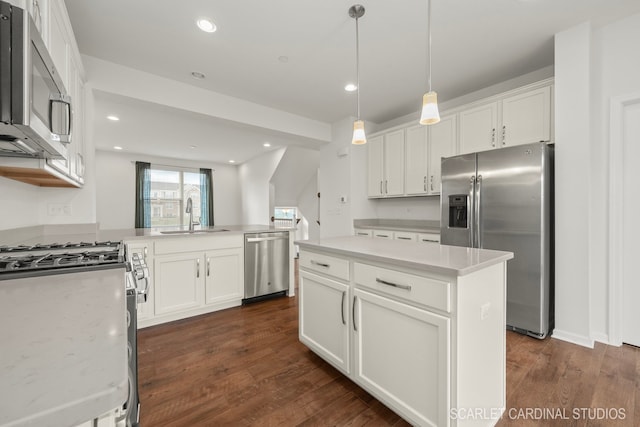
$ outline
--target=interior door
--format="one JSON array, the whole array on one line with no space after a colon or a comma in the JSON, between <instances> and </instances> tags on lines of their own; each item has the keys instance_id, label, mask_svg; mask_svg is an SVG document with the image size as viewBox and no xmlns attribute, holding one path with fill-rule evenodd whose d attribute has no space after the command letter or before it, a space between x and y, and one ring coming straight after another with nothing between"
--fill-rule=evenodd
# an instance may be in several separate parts
<instances>
[{"instance_id":1,"label":"interior door","mask_svg":"<svg viewBox=\"0 0 640 427\"><path fill-rule=\"evenodd\" d=\"M638 244L640 240L640 231L637 225L637 215L632 214L640 211L640 200L638 196L637 184L640 180L640 170L637 166L637 159L640 159L640 147L637 142L640 138L640 103L625 106L624 115L624 155L623 200L624 205L623 210L623 269L622 273L623 285L623 302L622 339L624 343L640 346L640 282L637 277L637 264L640 257L640 250Z\"/></svg>"}]
</instances>

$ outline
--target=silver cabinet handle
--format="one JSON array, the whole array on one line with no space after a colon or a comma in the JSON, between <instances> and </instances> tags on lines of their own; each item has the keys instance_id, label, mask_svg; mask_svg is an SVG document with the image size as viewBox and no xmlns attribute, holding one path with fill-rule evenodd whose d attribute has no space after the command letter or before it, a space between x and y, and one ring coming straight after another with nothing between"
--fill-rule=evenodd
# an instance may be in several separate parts
<instances>
[{"instance_id":1,"label":"silver cabinet handle","mask_svg":"<svg viewBox=\"0 0 640 427\"><path fill-rule=\"evenodd\" d=\"M380 184L380 194L384 194L383 191L383 182L381 179Z\"/></svg>"},{"instance_id":2,"label":"silver cabinet handle","mask_svg":"<svg viewBox=\"0 0 640 427\"><path fill-rule=\"evenodd\" d=\"M503 125L502 130L502 144L503 146L506 145L506 125Z\"/></svg>"},{"instance_id":3,"label":"silver cabinet handle","mask_svg":"<svg viewBox=\"0 0 640 427\"><path fill-rule=\"evenodd\" d=\"M401 289L410 291L411 290L411 286L409 285L402 285L391 282L386 281L378 278L376 278L376 282L382 284L389 286L395 287Z\"/></svg>"},{"instance_id":4,"label":"silver cabinet handle","mask_svg":"<svg viewBox=\"0 0 640 427\"><path fill-rule=\"evenodd\" d=\"M363 236L368 236L368 233L363 232L359 232L357 233L356 234L356 235Z\"/></svg>"},{"instance_id":5,"label":"silver cabinet handle","mask_svg":"<svg viewBox=\"0 0 640 427\"><path fill-rule=\"evenodd\" d=\"M476 232L477 236L476 240L477 244L476 248L482 248L482 235L481 224L482 224L480 216L481 214L481 204L482 190L481 192L482 184L482 175L477 175L476 196L475 214L476 228Z\"/></svg>"},{"instance_id":6,"label":"silver cabinet handle","mask_svg":"<svg viewBox=\"0 0 640 427\"><path fill-rule=\"evenodd\" d=\"M388 180L385 180L385 194L388 194Z\"/></svg>"},{"instance_id":7,"label":"silver cabinet handle","mask_svg":"<svg viewBox=\"0 0 640 427\"><path fill-rule=\"evenodd\" d=\"M199 258L195 261L197 261L197 273L196 277L199 278L200 276L200 260Z\"/></svg>"},{"instance_id":8,"label":"silver cabinet handle","mask_svg":"<svg viewBox=\"0 0 640 427\"><path fill-rule=\"evenodd\" d=\"M209 277L210 275L210 258L207 258L207 271L206 276Z\"/></svg>"},{"instance_id":9,"label":"silver cabinet handle","mask_svg":"<svg viewBox=\"0 0 640 427\"><path fill-rule=\"evenodd\" d=\"M330 266L329 264L318 262L314 260L311 260L310 262L311 264L326 268L329 268Z\"/></svg>"},{"instance_id":10,"label":"silver cabinet handle","mask_svg":"<svg viewBox=\"0 0 640 427\"><path fill-rule=\"evenodd\" d=\"M381 234L377 234L376 237L387 238L389 237L389 235Z\"/></svg>"},{"instance_id":11,"label":"silver cabinet handle","mask_svg":"<svg viewBox=\"0 0 640 427\"><path fill-rule=\"evenodd\" d=\"M356 303L357 299L357 296L354 295L353 299L352 312L353 327L354 331L358 331L356 323L355 312Z\"/></svg>"},{"instance_id":12,"label":"silver cabinet handle","mask_svg":"<svg viewBox=\"0 0 640 427\"><path fill-rule=\"evenodd\" d=\"M492 143L492 147L495 147L496 131L496 130L494 127L492 130L492 137L491 141Z\"/></svg>"},{"instance_id":13,"label":"silver cabinet handle","mask_svg":"<svg viewBox=\"0 0 640 427\"><path fill-rule=\"evenodd\" d=\"M430 187L431 191L434 191L433 182L433 175L431 175L430 178Z\"/></svg>"},{"instance_id":14,"label":"silver cabinet handle","mask_svg":"<svg viewBox=\"0 0 640 427\"><path fill-rule=\"evenodd\" d=\"M346 295L346 291L343 291L342 293L341 306L341 313L342 321L343 325L346 325L346 322L344 314L344 304Z\"/></svg>"},{"instance_id":15,"label":"silver cabinet handle","mask_svg":"<svg viewBox=\"0 0 640 427\"><path fill-rule=\"evenodd\" d=\"M431 242L438 243L438 240L428 239L422 239L423 242Z\"/></svg>"},{"instance_id":16,"label":"silver cabinet handle","mask_svg":"<svg viewBox=\"0 0 640 427\"><path fill-rule=\"evenodd\" d=\"M423 188L426 193L427 190L427 186L426 184L427 178L428 177L424 176L423 183Z\"/></svg>"},{"instance_id":17,"label":"silver cabinet handle","mask_svg":"<svg viewBox=\"0 0 640 427\"><path fill-rule=\"evenodd\" d=\"M397 237L398 240L412 240L411 238L407 237Z\"/></svg>"}]
</instances>

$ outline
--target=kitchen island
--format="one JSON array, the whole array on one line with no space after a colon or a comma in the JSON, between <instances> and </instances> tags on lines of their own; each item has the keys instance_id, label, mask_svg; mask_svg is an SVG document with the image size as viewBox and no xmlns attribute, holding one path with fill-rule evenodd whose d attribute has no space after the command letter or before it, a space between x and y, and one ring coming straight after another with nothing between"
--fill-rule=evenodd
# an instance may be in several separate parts
<instances>
[{"instance_id":1,"label":"kitchen island","mask_svg":"<svg viewBox=\"0 0 640 427\"><path fill-rule=\"evenodd\" d=\"M505 298L507 261L513 257L513 253L424 243L359 238L354 236L295 242L300 246L299 335L301 342L411 423L422 426L493 426L503 413L506 404L505 391Z\"/></svg>"}]
</instances>

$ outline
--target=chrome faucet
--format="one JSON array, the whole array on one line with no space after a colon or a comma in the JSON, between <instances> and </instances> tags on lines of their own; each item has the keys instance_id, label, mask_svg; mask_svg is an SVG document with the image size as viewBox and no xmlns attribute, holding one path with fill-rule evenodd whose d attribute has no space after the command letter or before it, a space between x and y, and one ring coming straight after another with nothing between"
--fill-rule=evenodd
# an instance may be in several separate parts
<instances>
[{"instance_id":1,"label":"chrome faucet","mask_svg":"<svg viewBox=\"0 0 640 427\"><path fill-rule=\"evenodd\" d=\"M187 200L186 210L185 212L189 214L189 231L194 231L194 225L200 225L200 222L194 222L193 219L193 206L192 199L189 197Z\"/></svg>"}]
</instances>

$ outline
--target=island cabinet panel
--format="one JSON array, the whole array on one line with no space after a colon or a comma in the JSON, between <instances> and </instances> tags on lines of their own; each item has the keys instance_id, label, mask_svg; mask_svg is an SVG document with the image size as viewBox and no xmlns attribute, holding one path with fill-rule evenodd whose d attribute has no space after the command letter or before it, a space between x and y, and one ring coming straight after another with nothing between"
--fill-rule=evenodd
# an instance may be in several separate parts
<instances>
[{"instance_id":1,"label":"island cabinet panel","mask_svg":"<svg viewBox=\"0 0 640 427\"><path fill-rule=\"evenodd\" d=\"M506 320L505 316L506 260L513 258L511 253L437 245L433 243L387 241L353 236L330 238L317 242L299 242L301 260L341 260L349 266L343 270L351 273L336 278L307 262L300 262L300 341L411 424L417 426L459 427L495 425L504 411L506 403ZM481 412L483 417L465 417L470 411Z\"/></svg>"},{"instance_id":2,"label":"island cabinet panel","mask_svg":"<svg viewBox=\"0 0 640 427\"><path fill-rule=\"evenodd\" d=\"M447 425L449 402L449 329L450 319L394 300L355 288L354 297L355 305L354 336L355 340L354 351L354 380L392 408L408 415L409 420L424 425Z\"/></svg>"},{"instance_id":3,"label":"island cabinet panel","mask_svg":"<svg viewBox=\"0 0 640 427\"><path fill-rule=\"evenodd\" d=\"M349 324L349 285L309 272L303 271L300 274L300 289L299 336L301 341L345 374L349 374Z\"/></svg>"}]
</instances>

